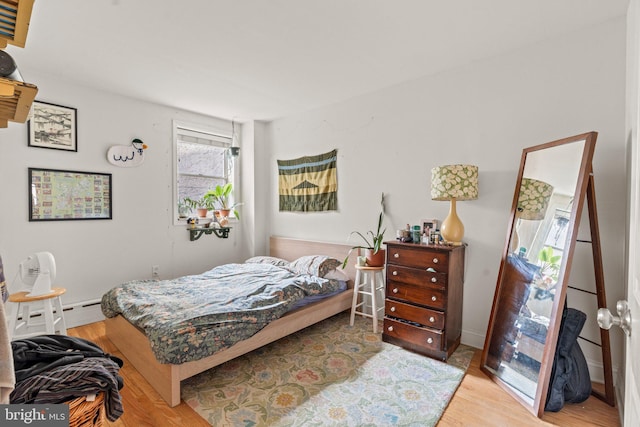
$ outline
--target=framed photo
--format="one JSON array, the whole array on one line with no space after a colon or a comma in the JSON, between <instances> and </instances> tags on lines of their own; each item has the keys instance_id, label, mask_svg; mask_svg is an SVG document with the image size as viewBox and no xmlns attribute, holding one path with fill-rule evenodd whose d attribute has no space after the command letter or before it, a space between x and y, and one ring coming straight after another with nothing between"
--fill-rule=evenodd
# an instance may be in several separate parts
<instances>
[{"instance_id":1,"label":"framed photo","mask_svg":"<svg viewBox=\"0 0 640 427\"><path fill-rule=\"evenodd\" d=\"M28 168L29 221L85 220L112 219L112 174L48 169Z\"/></svg>"},{"instance_id":2,"label":"framed photo","mask_svg":"<svg viewBox=\"0 0 640 427\"><path fill-rule=\"evenodd\" d=\"M28 122L28 146L77 152L77 109L38 101L33 101L33 113L31 118Z\"/></svg>"},{"instance_id":3,"label":"framed photo","mask_svg":"<svg viewBox=\"0 0 640 427\"><path fill-rule=\"evenodd\" d=\"M439 228L439 223L437 219L424 219L421 221L422 227L422 234L426 233L428 237L429 235L430 237L430 232Z\"/></svg>"}]
</instances>

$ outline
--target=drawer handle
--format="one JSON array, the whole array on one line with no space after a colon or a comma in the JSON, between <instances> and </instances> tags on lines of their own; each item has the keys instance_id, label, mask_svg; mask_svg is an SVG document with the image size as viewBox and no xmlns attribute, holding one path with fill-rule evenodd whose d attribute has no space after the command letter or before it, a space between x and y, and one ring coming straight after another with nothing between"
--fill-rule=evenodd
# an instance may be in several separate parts
<instances>
[{"instance_id":1,"label":"drawer handle","mask_svg":"<svg viewBox=\"0 0 640 427\"><path fill-rule=\"evenodd\" d=\"M393 276L397 276L398 274L398 272L394 270L392 273Z\"/></svg>"},{"instance_id":2,"label":"drawer handle","mask_svg":"<svg viewBox=\"0 0 640 427\"><path fill-rule=\"evenodd\" d=\"M389 326L388 329L389 332L392 332L394 330L393 326Z\"/></svg>"},{"instance_id":3,"label":"drawer handle","mask_svg":"<svg viewBox=\"0 0 640 427\"><path fill-rule=\"evenodd\" d=\"M437 264L439 262L437 258L434 258L433 261L434 264Z\"/></svg>"},{"instance_id":4,"label":"drawer handle","mask_svg":"<svg viewBox=\"0 0 640 427\"><path fill-rule=\"evenodd\" d=\"M399 293L398 292L398 288L395 288L391 291L395 294Z\"/></svg>"},{"instance_id":5,"label":"drawer handle","mask_svg":"<svg viewBox=\"0 0 640 427\"><path fill-rule=\"evenodd\" d=\"M396 311L396 307L394 306L393 305L390 309L391 312L395 312Z\"/></svg>"},{"instance_id":6,"label":"drawer handle","mask_svg":"<svg viewBox=\"0 0 640 427\"><path fill-rule=\"evenodd\" d=\"M431 280L432 283L436 283L437 282L437 278L436 277L432 277Z\"/></svg>"},{"instance_id":7,"label":"drawer handle","mask_svg":"<svg viewBox=\"0 0 640 427\"><path fill-rule=\"evenodd\" d=\"M433 343L433 339L432 338L428 338L427 341L428 344L432 344Z\"/></svg>"},{"instance_id":8,"label":"drawer handle","mask_svg":"<svg viewBox=\"0 0 640 427\"><path fill-rule=\"evenodd\" d=\"M432 296L431 299L434 303L437 299L436 296Z\"/></svg>"},{"instance_id":9,"label":"drawer handle","mask_svg":"<svg viewBox=\"0 0 640 427\"><path fill-rule=\"evenodd\" d=\"M432 315L429 319L430 322L433 323L435 322L435 319Z\"/></svg>"},{"instance_id":10,"label":"drawer handle","mask_svg":"<svg viewBox=\"0 0 640 427\"><path fill-rule=\"evenodd\" d=\"M398 253L393 253L395 254L393 255L395 259L396 257L396 259L400 257L400 254Z\"/></svg>"}]
</instances>

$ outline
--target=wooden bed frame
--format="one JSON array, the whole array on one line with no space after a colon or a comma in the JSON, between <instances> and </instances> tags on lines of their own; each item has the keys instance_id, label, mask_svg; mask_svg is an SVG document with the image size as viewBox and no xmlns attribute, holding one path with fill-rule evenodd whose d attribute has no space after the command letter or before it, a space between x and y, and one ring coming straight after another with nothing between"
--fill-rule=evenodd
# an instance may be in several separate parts
<instances>
[{"instance_id":1,"label":"wooden bed frame","mask_svg":"<svg viewBox=\"0 0 640 427\"><path fill-rule=\"evenodd\" d=\"M321 301L288 313L268 325L255 335L213 355L206 358L181 364L163 364L158 362L153 354L149 341L143 333L121 316L105 319L106 335L118 348L126 358L142 375L172 408L180 403L180 381L190 377L263 346L346 310L350 309L353 296L353 282L355 275L355 268L350 264L346 271L350 278L349 287L346 291ZM270 237L270 255L292 261L300 256L320 254L332 256L342 261L352 246L347 245L309 241L278 237Z\"/></svg>"}]
</instances>

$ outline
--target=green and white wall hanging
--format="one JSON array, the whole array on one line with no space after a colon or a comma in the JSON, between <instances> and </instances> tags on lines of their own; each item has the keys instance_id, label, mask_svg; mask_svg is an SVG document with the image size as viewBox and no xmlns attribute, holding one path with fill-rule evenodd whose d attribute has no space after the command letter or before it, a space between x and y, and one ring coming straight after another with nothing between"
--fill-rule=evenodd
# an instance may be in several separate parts
<instances>
[{"instance_id":1,"label":"green and white wall hanging","mask_svg":"<svg viewBox=\"0 0 640 427\"><path fill-rule=\"evenodd\" d=\"M290 160L278 160L279 186L279 211L300 211L305 212L337 210L337 175L336 171L337 149L330 152L314 156L306 156Z\"/></svg>"}]
</instances>

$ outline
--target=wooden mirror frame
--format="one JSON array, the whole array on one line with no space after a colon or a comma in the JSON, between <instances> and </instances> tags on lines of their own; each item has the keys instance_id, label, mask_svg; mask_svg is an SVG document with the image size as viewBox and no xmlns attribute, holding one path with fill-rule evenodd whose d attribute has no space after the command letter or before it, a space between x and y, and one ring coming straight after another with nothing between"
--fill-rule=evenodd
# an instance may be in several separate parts
<instances>
[{"instance_id":1,"label":"wooden mirror frame","mask_svg":"<svg viewBox=\"0 0 640 427\"><path fill-rule=\"evenodd\" d=\"M502 256L492 308L481 361L481 370L537 417L541 417L544 410L562 317L562 312L565 302L569 275L581 217L592 167L592 162L597 133L591 132L527 148L523 151L512 204L506 241ZM514 258L512 244L518 219L516 215L522 182L524 176L527 159L531 154L582 141L584 142L567 230L562 261L559 268L548 326L535 386L535 396L530 396L518 390L504 379L506 368L500 369L503 360L495 358L495 345L506 346L506 334L515 328L515 322L524 303L513 304L518 283L527 287L533 284L532 278L517 274L518 270L510 267ZM493 350L490 356L490 346Z\"/></svg>"}]
</instances>

